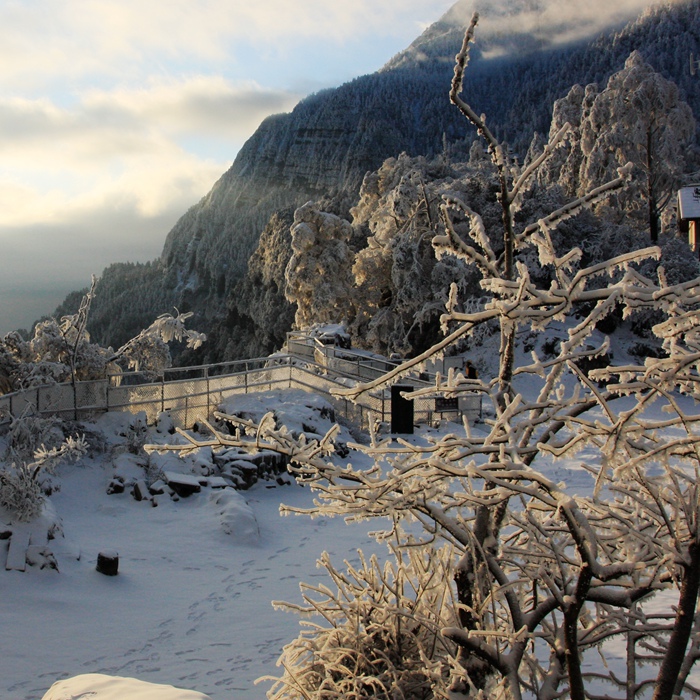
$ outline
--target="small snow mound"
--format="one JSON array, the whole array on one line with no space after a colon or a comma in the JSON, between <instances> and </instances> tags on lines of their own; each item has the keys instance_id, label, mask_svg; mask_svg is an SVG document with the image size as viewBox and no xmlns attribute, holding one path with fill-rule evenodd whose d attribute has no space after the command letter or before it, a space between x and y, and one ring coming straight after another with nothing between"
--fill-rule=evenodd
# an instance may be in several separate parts
<instances>
[{"instance_id":1,"label":"small snow mound","mask_svg":"<svg viewBox=\"0 0 700 700\"><path fill-rule=\"evenodd\" d=\"M108 442L116 444L121 444L126 436L137 427L145 427L147 420L146 413L142 411L137 414L132 414L128 412L108 411L97 418L94 422L95 428L104 435Z\"/></svg>"},{"instance_id":2,"label":"small snow mound","mask_svg":"<svg viewBox=\"0 0 700 700\"><path fill-rule=\"evenodd\" d=\"M163 412L158 415L156 426L156 431L161 434L166 434L171 435L175 433L175 425L172 416L167 412Z\"/></svg>"},{"instance_id":3,"label":"small snow mound","mask_svg":"<svg viewBox=\"0 0 700 700\"><path fill-rule=\"evenodd\" d=\"M73 698L90 698L90 700L211 700L209 696L195 691L179 689L169 685L154 684L131 678L116 677L99 674L83 674L54 683L41 700L69 700Z\"/></svg>"},{"instance_id":4,"label":"small snow mound","mask_svg":"<svg viewBox=\"0 0 700 700\"><path fill-rule=\"evenodd\" d=\"M136 455L129 453L120 453L113 459L114 475L122 477L126 482L131 483L136 480L143 477L144 469L144 459Z\"/></svg>"},{"instance_id":5,"label":"small snow mound","mask_svg":"<svg viewBox=\"0 0 700 700\"><path fill-rule=\"evenodd\" d=\"M239 544L257 544L260 536L258 524L253 511L245 499L239 492L232 489L213 492L210 497L211 501L215 507L222 529L227 535L231 535Z\"/></svg>"},{"instance_id":6,"label":"small snow mound","mask_svg":"<svg viewBox=\"0 0 700 700\"><path fill-rule=\"evenodd\" d=\"M173 452L164 452L162 453L154 452L149 455L149 467L154 470L162 472L168 471L185 473L190 471L191 464L188 460L184 460Z\"/></svg>"}]
</instances>

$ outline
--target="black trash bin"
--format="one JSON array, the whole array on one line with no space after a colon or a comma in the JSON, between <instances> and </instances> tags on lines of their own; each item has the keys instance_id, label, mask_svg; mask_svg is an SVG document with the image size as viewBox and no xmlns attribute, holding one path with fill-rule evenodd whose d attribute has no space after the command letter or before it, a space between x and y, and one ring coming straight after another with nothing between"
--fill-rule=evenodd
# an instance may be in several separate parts
<instances>
[{"instance_id":1,"label":"black trash bin","mask_svg":"<svg viewBox=\"0 0 700 700\"><path fill-rule=\"evenodd\" d=\"M402 392L411 392L414 388L409 385L400 385L398 384L391 387L391 433L413 434L414 430L414 406L413 401L400 396Z\"/></svg>"}]
</instances>

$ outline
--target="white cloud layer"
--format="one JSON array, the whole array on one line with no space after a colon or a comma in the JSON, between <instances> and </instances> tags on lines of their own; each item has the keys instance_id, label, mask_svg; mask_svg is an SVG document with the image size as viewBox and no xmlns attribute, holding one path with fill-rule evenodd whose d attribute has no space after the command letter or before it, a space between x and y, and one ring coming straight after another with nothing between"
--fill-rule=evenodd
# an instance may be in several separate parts
<instances>
[{"instance_id":1,"label":"white cloud layer","mask_svg":"<svg viewBox=\"0 0 700 700\"><path fill-rule=\"evenodd\" d=\"M360 35L401 36L416 34L421 26L433 20L452 3L447 0L347 0L343 2L324 0L267 0L263 3L253 3L246 0L200 0L196 4L189 0L76 0L37 0L31 3L5 2L0 13L0 63L11 68L11 80L17 84L42 85L56 77L77 79L89 75L122 79L142 75L145 65L150 64L156 73L160 69L167 71L169 62L221 65L236 55L236 44L241 42L282 58L290 42L321 39L345 42Z\"/></svg>"},{"instance_id":2,"label":"white cloud layer","mask_svg":"<svg viewBox=\"0 0 700 700\"><path fill-rule=\"evenodd\" d=\"M48 99L0 98L0 206L2 225L25 226L34 223L50 223L102 202L131 198L143 216L153 216L176 201L192 203L202 196L230 163L230 158L266 115L290 109L298 99L298 95L263 89L252 83L231 84L220 77L201 76L179 81L158 81L136 89L90 90L68 107L61 107ZM199 138L201 148L208 143L212 151L219 145L221 152L214 158L187 151L183 143Z\"/></svg>"},{"instance_id":3,"label":"white cloud layer","mask_svg":"<svg viewBox=\"0 0 700 700\"><path fill-rule=\"evenodd\" d=\"M477 8L482 18L478 35L490 36L502 34L521 33L532 34L542 39L547 43L562 44L590 37L617 23L623 23L636 16L653 3L653 0L588 0L584 2L577 0L462 0L457 4L470 9L461 11L462 16ZM668 0L672 3L681 0Z\"/></svg>"}]
</instances>

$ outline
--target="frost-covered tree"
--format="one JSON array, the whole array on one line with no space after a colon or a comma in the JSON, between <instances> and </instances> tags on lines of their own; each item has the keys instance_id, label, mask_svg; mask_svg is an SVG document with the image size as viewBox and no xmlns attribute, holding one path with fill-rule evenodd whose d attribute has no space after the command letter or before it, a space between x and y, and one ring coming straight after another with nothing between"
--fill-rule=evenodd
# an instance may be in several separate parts
<instances>
[{"instance_id":1,"label":"frost-covered tree","mask_svg":"<svg viewBox=\"0 0 700 700\"><path fill-rule=\"evenodd\" d=\"M188 347L197 348L206 338L202 333L186 328L185 323L192 313L162 314L147 328L116 350L92 343L87 328L91 304L95 294L96 278L93 276L91 287L84 296L76 314L64 316L59 320L52 318L36 323L32 339L24 340L18 332L9 333L0 342L0 389L5 393L37 385L103 379L109 374L119 373L124 368L157 374L172 364L168 344L175 340L185 342Z\"/></svg>"},{"instance_id":2,"label":"frost-covered tree","mask_svg":"<svg viewBox=\"0 0 700 700\"><path fill-rule=\"evenodd\" d=\"M0 506L13 517L20 521L30 521L40 513L45 496L42 480L59 462L78 458L86 452L86 444L80 439L68 438L60 447L49 449L39 448L30 461L9 462L0 468Z\"/></svg>"},{"instance_id":3,"label":"frost-covered tree","mask_svg":"<svg viewBox=\"0 0 700 700\"><path fill-rule=\"evenodd\" d=\"M624 69L611 76L602 92L593 84L586 87L574 86L566 97L555 102L552 129L556 130L568 121L573 127L568 148L563 149L545 169L551 179L556 179L572 194L581 195L608 180L620 166L632 161L634 167L631 185L616 197L616 207L647 222L652 244L657 242L660 229L660 218L676 189L685 166L687 153L695 133L695 123L691 108L681 99L676 84L666 79L645 62L639 52L634 51L625 62Z\"/></svg>"},{"instance_id":4,"label":"frost-covered tree","mask_svg":"<svg viewBox=\"0 0 700 700\"><path fill-rule=\"evenodd\" d=\"M696 608L700 584L700 528L697 481L700 471L700 419L695 402L700 396L700 279L672 284L660 268L655 279L639 273L639 264L661 254L656 246L587 265L579 248L562 251L557 248L557 225L626 185L631 167L622 167L618 177L533 222L523 221L531 179L567 133L565 125L525 170L519 167L460 93L476 21L475 16L458 58L450 99L483 136L498 174L501 221L496 236L481 216L454 195L443 197L441 231L432 241L439 255L455 256L479 270L486 299L479 309L466 306L453 285L442 321L446 335L429 350L376 380L338 392L348 399L395 383L485 324L499 324L500 350L496 374L473 380L453 371L410 396L427 398L480 392L490 407L483 427L464 426L424 440L395 440L373 432L369 444L352 446L373 458L369 469L333 460L333 430L321 440L296 438L268 416L258 425L223 415L238 428L232 436L214 429L213 443L277 450L290 458L294 473L317 492L312 514L339 515L351 520L375 518L387 525L377 536L393 543L387 596L373 566L344 576L330 566L331 586L304 593L303 613L314 615L314 625L286 648L280 662L285 669L269 697L318 699L350 693L353 697L458 698L640 698L653 692L655 700L697 693L688 676L700 653L700 624ZM663 343L664 355L639 364L588 369L610 349L595 327L619 306L625 315L652 308L666 317L652 329ZM402 659L373 656L372 638L391 639L398 618L421 640L440 624L441 653L430 655L417 645ZM552 460L578 460L592 477L590 493L576 494L546 475ZM403 582L422 582L434 560L443 588L431 594L430 615L413 608ZM626 651L621 669L606 660L606 641L621 638ZM403 673L414 653L425 661L419 684ZM446 559L434 555L439 541L448 545ZM365 605L369 598L379 608L370 616ZM517 343L518 335L527 335L528 349Z\"/></svg>"},{"instance_id":5,"label":"frost-covered tree","mask_svg":"<svg viewBox=\"0 0 700 700\"><path fill-rule=\"evenodd\" d=\"M388 159L378 171L367 174L362 185L359 202L351 211L353 227L368 230L367 243L355 256L352 270L354 278L353 321L349 328L356 345L384 353L400 353L408 357L430 346L439 326L439 317L445 303L450 282L455 281L464 289L472 284L470 291L478 292L474 279L458 260L437 260L430 242L439 225L439 205L442 193L463 187L468 178L465 164L448 164L443 157L432 161L403 154L397 158Z\"/></svg>"},{"instance_id":6,"label":"frost-covered tree","mask_svg":"<svg viewBox=\"0 0 700 700\"><path fill-rule=\"evenodd\" d=\"M297 304L295 323L298 328L307 328L316 323L347 321L352 293L352 250L347 246L353 230L348 222L332 214L321 212L310 202L296 210L293 224L291 228L293 253L285 272L286 286L285 295L288 301Z\"/></svg>"},{"instance_id":7,"label":"frost-covered tree","mask_svg":"<svg viewBox=\"0 0 700 700\"><path fill-rule=\"evenodd\" d=\"M11 517L21 521L30 521L40 514L45 497L46 489L45 479L61 461L74 460L84 455L88 446L83 438L69 436L56 446L48 447L41 445L33 448L31 456L27 456L24 450L19 447L10 448L0 464L0 507ZM10 432L14 433L26 430L28 425L36 427L36 421L23 419L13 421Z\"/></svg>"}]
</instances>

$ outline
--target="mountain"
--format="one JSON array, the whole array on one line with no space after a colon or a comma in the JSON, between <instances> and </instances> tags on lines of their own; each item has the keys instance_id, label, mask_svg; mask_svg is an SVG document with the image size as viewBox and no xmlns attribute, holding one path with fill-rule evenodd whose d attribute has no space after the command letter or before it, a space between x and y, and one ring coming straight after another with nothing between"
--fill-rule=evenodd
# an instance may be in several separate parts
<instances>
[{"instance_id":1,"label":"mountain","mask_svg":"<svg viewBox=\"0 0 700 700\"><path fill-rule=\"evenodd\" d=\"M378 72L305 98L289 113L268 117L240 151L233 164L201 201L188 210L167 236L161 258L146 265L112 265L104 271L92 309L91 334L100 344L116 346L159 314L173 309L196 312L192 325L212 336L198 356L182 355L181 361L216 361L273 351L282 341L293 315L283 296L284 229L291 221L291 213L307 200L323 200L325 210L347 217L366 172L376 170L385 159L402 153L431 157L443 152L453 157L465 154L474 135L447 98L453 66L474 3L460 0L436 23ZM524 155L535 132L548 132L553 101L567 93L571 85L606 81L635 49L658 71L679 84L683 98L700 114L700 86L688 69L689 54L700 55L700 6L694 0L656 7L623 27L610 28L593 40L556 43L555 38L569 36L570 24L553 31L532 31L521 19L533 8L533 0L521 0L504 6L488 4L477 32L477 42L465 81L465 93L476 108L486 114L494 134L508 142L516 153ZM69 299L56 313L70 311Z\"/></svg>"}]
</instances>

